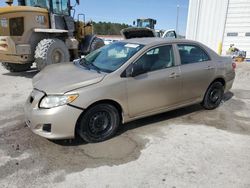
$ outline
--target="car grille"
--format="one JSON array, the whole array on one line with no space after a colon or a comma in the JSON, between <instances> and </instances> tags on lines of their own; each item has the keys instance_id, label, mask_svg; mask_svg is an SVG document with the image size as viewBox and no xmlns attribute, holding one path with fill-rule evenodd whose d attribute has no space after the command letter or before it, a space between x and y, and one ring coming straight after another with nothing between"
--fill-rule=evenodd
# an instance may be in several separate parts
<instances>
[{"instance_id":1,"label":"car grille","mask_svg":"<svg viewBox=\"0 0 250 188\"><path fill-rule=\"evenodd\" d=\"M22 17L18 17L16 18L10 18L9 23L10 32L10 36L22 36L24 32L24 18Z\"/></svg>"}]
</instances>

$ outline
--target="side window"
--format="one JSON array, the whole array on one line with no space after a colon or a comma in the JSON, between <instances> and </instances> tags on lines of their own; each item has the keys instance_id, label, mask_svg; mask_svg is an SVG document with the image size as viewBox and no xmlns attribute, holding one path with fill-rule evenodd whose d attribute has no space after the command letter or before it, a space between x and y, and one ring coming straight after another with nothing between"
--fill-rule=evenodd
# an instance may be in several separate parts
<instances>
[{"instance_id":1,"label":"side window","mask_svg":"<svg viewBox=\"0 0 250 188\"><path fill-rule=\"evenodd\" d=\"M209 61L210 59L206 52L198 46L194 45L182 44L178 44L178 47L181 60L181 64L187 64L196 63L200 62Z\"/></svg>"},{"instance_id":2,"label":"side window","mask_svg":"<svg viewBox=\"0 0 250 188\"><path fill-rule=\"evenodd\" d=\"M172 45L165 45L167 46L163 46L152 49L145 53L140 59L135 62L135 65L134 65L137 70L141 70L140 72L144 73L167 68L174 66L174 55Z\"/></svg>"},{"instance_id":3,"label":"side window","mask_svg":"<svg viewBox=\"0 0 250 188\"><path fill-rule=\"evenodd\" d=\"M68 15L69 15L68 2L67 0L54 0L53 3L53 11L55 14Z\"/></svg>"}]
</instances>

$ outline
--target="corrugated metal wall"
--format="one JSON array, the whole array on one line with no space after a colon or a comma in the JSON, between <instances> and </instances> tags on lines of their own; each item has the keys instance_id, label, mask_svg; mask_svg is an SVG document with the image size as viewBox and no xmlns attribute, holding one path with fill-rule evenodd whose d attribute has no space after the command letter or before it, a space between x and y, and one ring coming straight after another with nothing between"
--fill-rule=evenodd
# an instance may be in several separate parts
<instances>
[{"instance_id":1,"label":"corrugated metal wall","mask_svg":"<svg viewBox=\"0 0 250 188\"><path fill-rule=\"evenodd\" d=\"M241 50L247 51L247 57L250 58L250 0L190 0L186 34L186 38L199 41L205 44L211 48L218 53L218 47L220 42L222 42L223 46L222 54L225 55L231 43L236 45L235 46Z\"/></svg>"},{"instance_id":2,"label":"corrugated metal wall","mask_svg":"<svg viewBox=\"0 0 250 188\"><path fill-rule=\"evenodd\" d=\"M228 3L228 0L190 0L189 5L189 9L187 25L186 36L187 39L196 40L201 42L205 44L217 52L219 43L223 40L224 27L226 20L226 15Z\"/></svg>"},{"instance_id":3,"label":"corrugated metal wall","mask_svg":"<svg viewBox=\"0 0 250 188\"><path fill-rule=\"evenodd\" d=\"M226 22L224 37L223 46L223 54L225 54L227 50L230 46L230 44L235 44L235 48L236 47L242 50L247 51L247 57L250 58L250 4L250 0L229 0L229 4L227 17ZM231 34L234 33L238 35L236 36L227 36Z\"/></svg>"}]
</instances>

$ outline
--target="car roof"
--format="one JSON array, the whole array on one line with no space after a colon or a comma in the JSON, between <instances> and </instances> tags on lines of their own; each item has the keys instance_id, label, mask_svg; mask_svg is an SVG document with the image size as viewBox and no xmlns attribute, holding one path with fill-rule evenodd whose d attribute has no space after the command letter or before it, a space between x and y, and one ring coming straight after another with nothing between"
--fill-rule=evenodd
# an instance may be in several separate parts
<instances>
[{"instance_id":1,"label":"car roof","mask_svg":"<svg viewBox=\"0 0 250 188\"><path fill-rule=\"evenodd\" d=\"M151 47L156 45L167 44L180 43L195 44L202 47L202 48L206 50L206 52L210 54L210 56L212 56L218 58L219 56L218 54L211 49L205 45L199 42L191 40L183 39L170 38L166 38L152 37L153 38L147 37L149 38L135 38L131 39L123 40L123 42L130 43L132 43L144 45L148 47Z\"/></svg>"},{"instance_id":2,"label":"car roof","mask_svg":"<svg viewBox=\"0 0 250 188\"><path fill-rule=\"evenodd\" d=\"M198 43L198 42L185 39L171 39L155 37L148 37L146 38L135 38L131 39L123 40L123 42L132 43L134 43L144 45L150 45L148 46L153 45L169 43L187 43L185 42L192 43Z\"/></svg>"}]
</instances>

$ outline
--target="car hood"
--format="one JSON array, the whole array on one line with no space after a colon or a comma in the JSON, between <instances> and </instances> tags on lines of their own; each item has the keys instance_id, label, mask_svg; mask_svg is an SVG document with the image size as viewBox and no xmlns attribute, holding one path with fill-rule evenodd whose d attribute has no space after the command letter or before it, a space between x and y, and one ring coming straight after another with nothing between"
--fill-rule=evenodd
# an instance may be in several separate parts
<instances>
[{"instance_id":1,"label":"car hood","mask_svg":"<svg viewBox=\"0 0 250 188\"><path fill-rule=\"evenodd\" d=\"M126 28L122 30L121 31L122 36L126 39L137 38L152 37L156 37L156 35L155 31L149 28L132 27L128 28Z\"/></svg>"},{"instance_id":2,"label":"car hood","mask_svg":"<svg viewBox=\"0 0 250 188\"><path fill-rule=\"evenodd\" d=\"M33 87L39 90L43 91L48 94L62 94L66 92L74 90L79 88L88 86L100 82L104 78L106 74L102 73L98 73L94 70L88 70L84 68L83 68L79 65L71 63L59 63L61 64L56 64L47 66L46 68L39 73L33 78Z\"/></svg>"}]
</instances>

